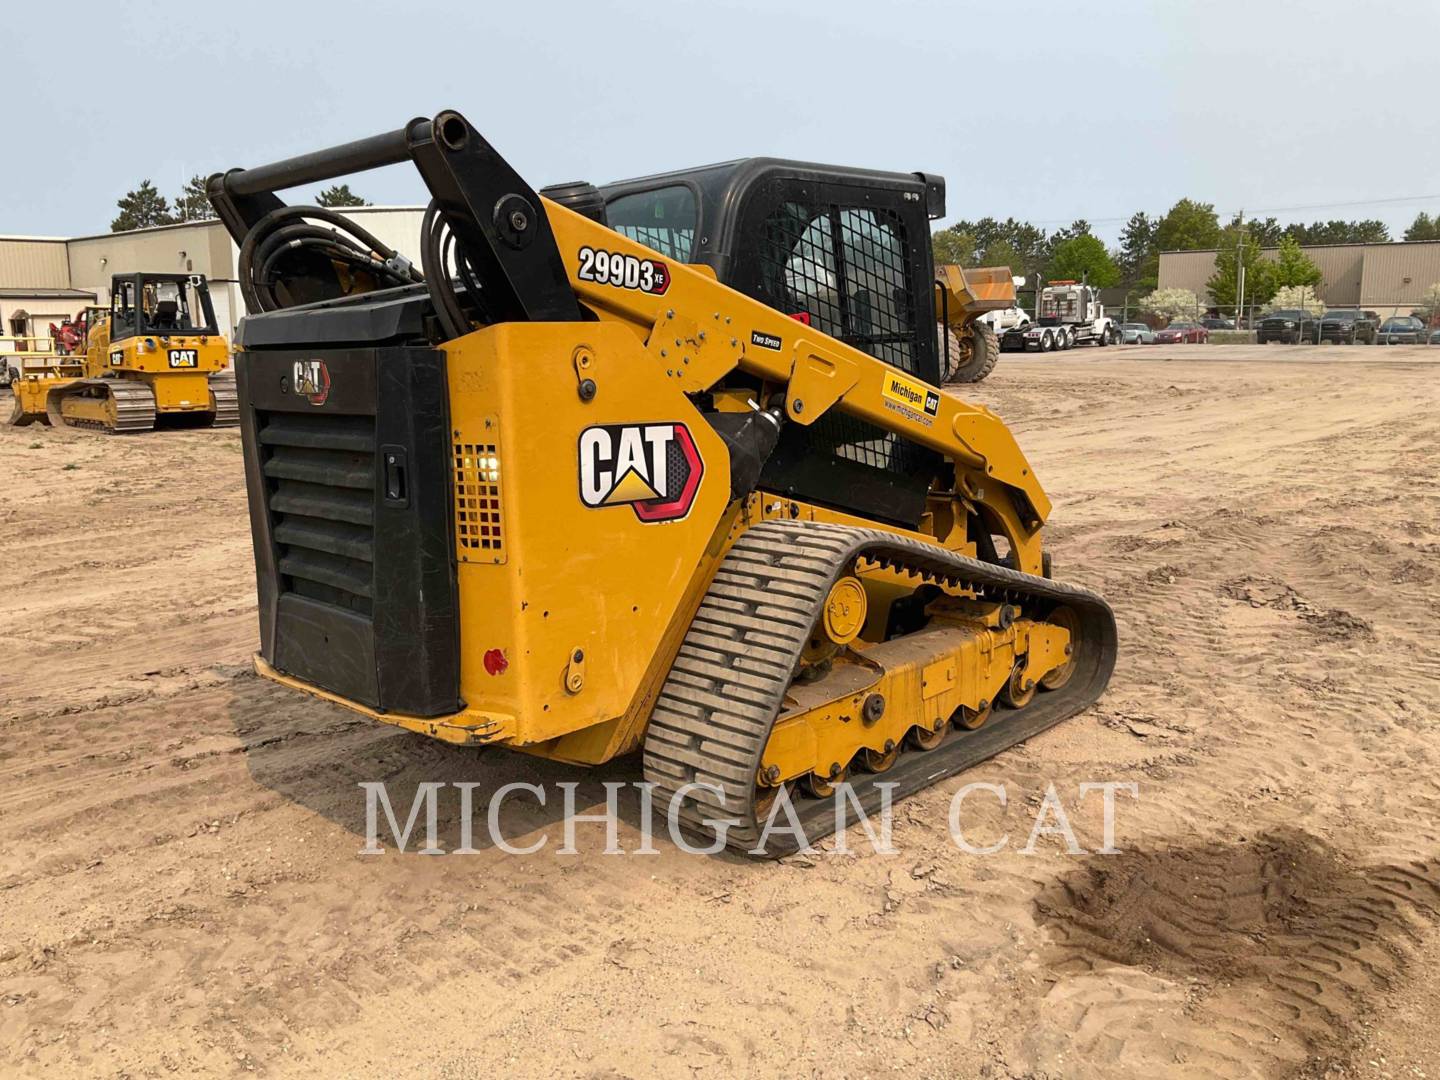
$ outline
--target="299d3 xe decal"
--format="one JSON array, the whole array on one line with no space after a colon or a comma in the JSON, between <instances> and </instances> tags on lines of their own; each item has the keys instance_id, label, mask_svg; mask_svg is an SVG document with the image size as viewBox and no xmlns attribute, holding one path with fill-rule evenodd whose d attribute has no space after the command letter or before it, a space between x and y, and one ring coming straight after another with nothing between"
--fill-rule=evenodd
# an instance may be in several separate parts
<instances>
[{"instance_id":1,"label":"299d3 xe decal","mask_svg":"<svg viewBox=\"0 0 1440 1080\"><path fill-rule=\"evenodd\" d=\"M704 470L703 460L686 425L678 423L591 426L583 430L579 438L579 484L582 503L591 508L630 506L641 522L654 523L678 520L687 515L695 499Z\"/></svg>"},{"instance_id":2,"label":"299d3 xe decal","mask_svg":"<svg viewBox=\"0 0 1440 1080\"><path fill-rule=\"evenodd\" d=\"M663 261L583 246L579 249L577 277L582 281L645 292L654 295L664 295L671 281L668 268Z\"/></svg>"}]
</instances>

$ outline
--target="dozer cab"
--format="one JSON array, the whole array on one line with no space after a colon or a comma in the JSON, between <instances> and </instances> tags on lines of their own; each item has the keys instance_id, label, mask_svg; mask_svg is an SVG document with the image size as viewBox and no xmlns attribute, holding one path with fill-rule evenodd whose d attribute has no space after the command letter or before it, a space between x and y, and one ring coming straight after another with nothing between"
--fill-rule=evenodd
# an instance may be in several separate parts
<instances>
[{"instance_id":1,"label":"dozer cab","mask_svg":"<svg viewBox=\"0 0 1440 1080\"><path fill-rule=\"evenodd\" d=\"M782 801L813 839L834 829L837 786L869 808L967 767L1068 717L1100 695L1115 663L1115 619L1098 595L1054 580L1041 535L1052 504L999 416L938 388L941 308L926 225L944 201L940 177L731 165L710 190L700 177L659 195L575 184L536 193L459 113L445 112L388 134L209 179L209 198L237 244L250 313L240 326L236 367L259 600L261 675L370 717L458 745L501 745L575 765L642 750L644 773L687 825L751 853L781 854L800 843L792 831L764 836ZM418 239L419 267L331 210L284 204L274 192L399 162L413 162L432 196Z\"/></svg>"},{"instance_id":2,"label":"dozer cab","mask_svg":"<svg viewBox=\"0 0 1440 1080\"><path fill-rule=\"evenodd\" d=\"M125 433L148 431L156 426L157 416L214 426L234 426L238 421L236 389L227 340L218 329L206 279L203 275L140 273L112 277L109 308L87 308L78 352L16 382L13 423L22 426L37 422Z\"/></svg>"}]
</instances>

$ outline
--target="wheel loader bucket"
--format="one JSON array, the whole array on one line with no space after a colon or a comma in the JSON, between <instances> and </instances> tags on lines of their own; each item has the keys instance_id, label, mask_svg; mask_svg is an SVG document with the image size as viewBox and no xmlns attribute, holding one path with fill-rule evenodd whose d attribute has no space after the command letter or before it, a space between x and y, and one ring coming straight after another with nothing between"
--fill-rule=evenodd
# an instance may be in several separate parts
<instances>
[{"instance_id":1,"label":"wheel loader bucket","mask_svg":"<svg viewBox=\"0 0 1440 1080\"><path fill-rule=\"evenodd\" d=\"M1016 299L1014 280L1009 267L964 268L947 264L936 267L936 284L940 294L941 319L953 326L964 325L985 312L1004 309L1014 306Z\"/></svg>"}]
</instances>

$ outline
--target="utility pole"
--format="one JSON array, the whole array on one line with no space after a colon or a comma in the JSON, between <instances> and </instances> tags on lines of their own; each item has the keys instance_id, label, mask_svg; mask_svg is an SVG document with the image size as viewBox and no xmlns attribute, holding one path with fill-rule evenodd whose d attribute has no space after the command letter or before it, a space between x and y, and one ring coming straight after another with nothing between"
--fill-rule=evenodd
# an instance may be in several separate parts
<instances>
[{"instance_id":1,"label":"utility pole","mask_svg":"<svg viewBox=\"0 0 1440 1080\"><path fill-rule=\"evenodd\" d=\"M1239 329L1244 296L1245 274L1245 266L1243 260L1245 249L1245 234L1243 220L1243 207L1237 217L1238 227L1237 268L1236 315L1235 326Z\"/></svg>"}]
</instances>

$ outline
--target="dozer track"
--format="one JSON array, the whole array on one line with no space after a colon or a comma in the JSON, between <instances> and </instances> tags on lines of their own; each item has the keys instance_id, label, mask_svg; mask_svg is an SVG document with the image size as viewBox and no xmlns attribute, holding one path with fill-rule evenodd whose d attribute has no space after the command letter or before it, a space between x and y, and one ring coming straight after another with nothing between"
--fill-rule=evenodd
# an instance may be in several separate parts
<instances>
[{"instance_id":1,"label":"dozer track","mask_svg":"<svg viewBox=\"0 0 1440 1080\"><path fill-rule=\"evenodd\" d=\"M239 411L238 394L234 369L229 369L213 374L209 378L209 387L214 405L212 427L231 427L239 425Z\"/></svg>"},{"instance_id":2,"label":"dozer track","mask_svg":"<svg viewBox=\"0 0 1440 1080\"><path fill-rule=\"evenodd\" d=\"M1108 682L1116 657L1116 626L1110 606L1093 592L967 557L881 530L805 522L765 522L751 528L734 544L697 611L657 700L644 743L644 775L670 799L685 784L707 784L724 793L696 789L681 810L681 821L703 834L713 832L704 821L735 821L725 835L730 847L774 858L803 847L780 814L763 853L755 851L764 827L757 810L757 769L812 630L833 584L860 560L919 575L927 582L969 588L982 600L1018 604L1025 614L1038 619L1058 607L1070 607L1078 618L1071 676L1057 689L1037 694L1021 709L996 708L989 721L977 729L956 731L933 751L906 750L884 774L853 776L850 788L867 813L879 806L883 795L876 782L895 785L891 796L899 798L984 760L1056 724L1097 700ZM809 842L829 834L836 826L833 800L796 798L792 804Z\"/></svg>"},{"instance_id":3,"label":"dozer track","mask_svg":"<svg viewBox=\"0 0 1440 1080\"><path fill-rule=\"evenodd\" d=\"M87 378L77 380L50 391L46 399L47 414L52 425L101 430L114 434L131 433L154 430L156 412L155 397L150 387L143 383L129 380L106 378Z\"/></svg>"}]
</instances>

